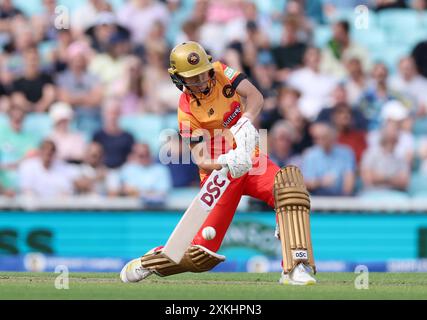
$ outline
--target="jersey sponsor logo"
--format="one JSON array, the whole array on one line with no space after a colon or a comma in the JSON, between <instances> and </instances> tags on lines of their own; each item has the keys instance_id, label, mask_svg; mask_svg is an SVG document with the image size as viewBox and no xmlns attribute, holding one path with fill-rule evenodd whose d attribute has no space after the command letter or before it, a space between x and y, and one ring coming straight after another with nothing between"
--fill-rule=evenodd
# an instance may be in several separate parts
<instances>
[{"instance_id":1,"label":"jersey sponsor logo","mask_svg":"<svg viewBox=\"0 0 427 320\"><path fill-rule=\"evenodd\" d=\"M235 90L230 84L228 84L224 86L222 91L223 95L227 98L230 98L234 96Z\"/></svg>"},{"instance_id":2,"label":"jersey sponsor logo","mask_svg":"<svg viewBox=\"0 0 427 320\"><path fill-rule=\"evenodd\" d=\"M224 75L230 80L232 80L236 73L236 70L233 69L229 67L225 67L227 68L224 71Z\"/></svg>"},{"instance_id":3,"label":"jersey sponsor logo","mask_svg":"<svg viewBox=\"0 0 427 320\"><path fill-rule=\"evenodd\" d=\"M199 63L200 61L200 57L197 53L193 52L189 54L187 58L188 63L192 64L190 65L195 65Z\"/></svg>"},{"instance_id":4,"label":"jersey sponsor logo","mask_svg":"<svg viewBox=\"0 0 427 320\"><path fill-rule=\"evenodd\" d=\"M203 188L203 193L200 199L201 203L202 201L202 206L206 209L212 209L216 204L216 200L220 197L227 187L230 182L226 176L221 179L220 177L220 173L212 173L216 174L211 181L206 184Z\"/></svg>"},{"instance_id":5,"label":"jersey sponsor logo","mask_svg":"<svg viewBox=\"0 0 427 320\"><path fill-rule=\"evenodd\" d=\"M225 128L229 127L233 125L237 122L241 115L241 110L240 103L236 101L234 101L231 105L231 110L228 112L224 114L223 123L223 127Z\"/></svg>"}]
</instances>

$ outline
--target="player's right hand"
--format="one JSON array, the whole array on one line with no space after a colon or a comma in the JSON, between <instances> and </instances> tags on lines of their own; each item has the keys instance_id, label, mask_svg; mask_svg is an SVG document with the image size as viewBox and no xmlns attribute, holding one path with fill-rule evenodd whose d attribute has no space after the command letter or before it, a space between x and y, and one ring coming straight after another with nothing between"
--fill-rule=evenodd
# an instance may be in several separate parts
<instances>
[{"instance_id":1,"label":"player's right hand","mask_svg":"<svg viewBox=\"0 0 427 320\"><path fill-rule=\"evenodd\" d=\"M216 161L223 166L227 166L231 174L232 178L238 178L242 176L248 172L252 167L252 162L250 154L244 150L240 148L235 149L231 150L225 154L220 155Z\"/></svg>"}]
</instances>

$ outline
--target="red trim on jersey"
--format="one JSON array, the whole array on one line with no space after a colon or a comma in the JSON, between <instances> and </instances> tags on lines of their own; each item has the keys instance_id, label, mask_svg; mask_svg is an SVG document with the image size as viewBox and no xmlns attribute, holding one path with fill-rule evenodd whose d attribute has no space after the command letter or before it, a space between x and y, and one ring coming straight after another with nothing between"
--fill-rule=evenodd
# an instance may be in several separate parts
<instances>
[{"instance_id":1,"label":"red trim on jersey","mask_svg":"<svg viewBox=\"0 0 427 320\"><path fill-rule=\"evenodd\" d=\"M190 97L188 94L184 93L182 93L180 97L179 103L179 107L182 112L183 110L183 112L191 115L192 114L190 108Z\"/></svg>"}]
</instances>

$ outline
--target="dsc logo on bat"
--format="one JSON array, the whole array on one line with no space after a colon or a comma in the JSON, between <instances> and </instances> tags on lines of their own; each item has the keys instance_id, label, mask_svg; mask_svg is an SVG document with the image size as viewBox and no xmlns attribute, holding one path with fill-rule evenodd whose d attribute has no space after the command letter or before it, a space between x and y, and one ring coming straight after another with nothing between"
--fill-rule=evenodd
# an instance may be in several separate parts
<instances>
[{"instance_id":1,"label":"dsc logo on bat","mask_svg":"<svg viewBox=\"0 0 427 320\"><path fill-rule=\"evenodd\" d=\"M200 196L200 200L203 207L207 210L211 210L215 206L217 201L227 187L230 181L226 176L222 176L218 173L213 176L213 179L209 179L203 187L202 190L202 195Z\"/></svg>"}]
</instances>

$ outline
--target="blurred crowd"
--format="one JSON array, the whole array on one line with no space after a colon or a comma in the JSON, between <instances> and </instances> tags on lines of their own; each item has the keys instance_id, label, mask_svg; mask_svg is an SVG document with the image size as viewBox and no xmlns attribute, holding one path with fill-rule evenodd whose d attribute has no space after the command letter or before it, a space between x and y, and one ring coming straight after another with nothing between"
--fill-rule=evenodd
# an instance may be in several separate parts
<instances>
[{"instance_id":1,"label":"blurred crowd","mask_svg":"<svg viewBox=\"0 0 427 320\"><path fill-rule=\"evenodd\" d=\"M163 204L169 192L175 188L199 186L196 165L159 164L157 134L141 133L155 122L175 117L180 93L172 83L167 71L170 49L186 40L198 41L218 60L245 73L264 95L264 108L256 123L258 128L268 129L268 153L279 166L294 164L300 166L312 196L380 196L403 197L427 194L427 141L427 36L389 65L353 37L356 31L353 19L343 19L339 12L354 12L356 5L365 4L371 15L380 15L391 10L405 10L424 17L427 10L427 0L394 1L276 0L265 1L257 0L97 0L75 1L37 0L26 1L0 0L0 194L12 197L26 193L42 198L86 194L114 197L126 196L137 197L152 205ZM320 46L315 43L319 28L329 30L328 39ZM182 154L180 138L173 139L172 153ZM176 130L177 124L172 120L170 127ZM388 56L387 49L379 55ZM137 119L151 119L141 123ZM32 11L25 10L31 3Z\"/></svg>"}]
</instances>

